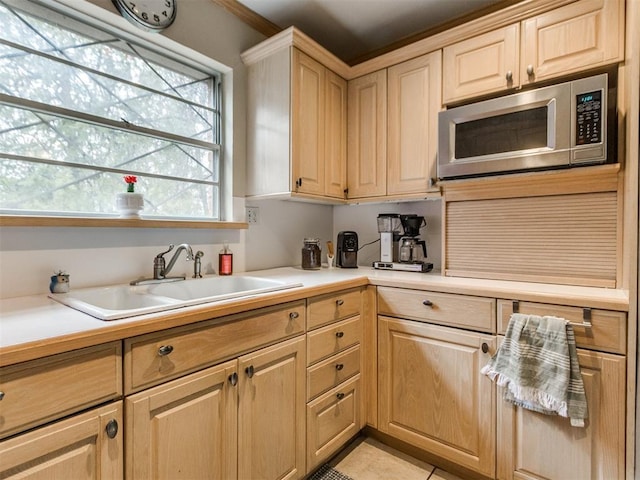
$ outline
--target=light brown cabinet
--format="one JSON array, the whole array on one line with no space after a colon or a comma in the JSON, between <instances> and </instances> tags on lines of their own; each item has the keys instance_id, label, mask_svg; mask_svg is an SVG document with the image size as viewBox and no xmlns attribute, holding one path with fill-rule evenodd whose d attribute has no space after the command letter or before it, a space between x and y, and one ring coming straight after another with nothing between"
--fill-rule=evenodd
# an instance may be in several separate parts
<instances>
[{"instance_id":1,"label":"light brown cabinet","mask_svg":"<svg viewBox=\"0 0 640 480\"><path fill-rule=\"evenodd\" d=\"M37 480L56 479L78 479L117 480L123 478L123 464L122 401L117 401L8 439L0 442L0 478Z\"/></svg>"},{"instance_id":2,"label":"light brown cabinet","mask_svg":"<svg viewBox=\"0 0 640 480\"><path fill-rule=\"evenodd\" d=\"M606 353L597 350L617 351L624 354L626 317L623 312L610 312L603 310L587 310L587 317L592 326L584 326L584 308L526 302L520 302L516 304L521 313L559 316L573 322L578 350L578 358L588 403L588 417L583 428L572 427L568 419L561 417L544 415L518 407L502 400L502 389L498 388L497 415L497 478L501 480L519 479L576 478L592 480L604 480L625 477L625 418L626 360L624 355ZM499 303L499 332L504 333L508 318L513 310L513 303L501 299Z\"/></svg>"},{"instance_id":3,"label":"light brown cabinet","mask_svg":"<svg viewBox=\"0 0 640 480\"><path fill-rule=\"evenodd\" d=\"M437 51L388 68L388 110L387 195L419 194L439 190L436 186L438 114L442 107L441 92L441 51Z\"/></svg>"},{"instance_id":4,"label":"light brown cabinet","mask_svg":"<svg viewBox=\"0 0 640 480\"><path fill-rule=\"evenodd\" d=\"M495 476L495 440L496 424L495 385L479 371L495 350L496 336L401 319L378 316L378 329L379 430L456 464L490 477Z\"/></svg>"},{"instance_id":5,"label":"light brown cabinet","mask_svg":"<svg viewBox=\"0 0 640 480\"><path fill-rule=\"evenodd\" d=\"M359 288L342 292L311 298L308 302L307 311L309 330L307 334L307 415L306 428L307 450L307 474L312 471L354 437L363 426L363 404L361 380L362 361L361 357L362 323L361 315L362 292Z\"/></svg>"},{"instance_id":6,"label":"light brown cabinet","mask_svg":"<svg viewBox=\"0 0 640 480\"><path fill-rule=\"evenodd\" d=\"M521 22L464 40L443 48L443 81L444 103L448 104L471 98L539 82L587 70L606 66L622 61L624 57L624 0L581 0L538 15Z\"/></svg>"},{"instance_id":7,"label":"light brown cabinet","mask_svg":"<svg viewBox=\"0 0 640 480\"><path fill-rule=\"evenodd\" d=\"M441 52L437 51L349 81L348 132L348 199L375 197L400 197L439 191L435 185L437 149L437 114L441 107Z\"/></svg>"},{"instance_id":8,"label":"light brown cabinet","mask_svg":"<svg viewBox=\"0 0 640 480\"><path fill-rule=\"evenodd\" d=\"M347 85L346 81L314 59L294 47L287 46L248 64L249 82L248 94L247 197L299 196L318 200L329 199L336 200L344 198L346 185L346 157Z\"/></svg>"}]
</instances>

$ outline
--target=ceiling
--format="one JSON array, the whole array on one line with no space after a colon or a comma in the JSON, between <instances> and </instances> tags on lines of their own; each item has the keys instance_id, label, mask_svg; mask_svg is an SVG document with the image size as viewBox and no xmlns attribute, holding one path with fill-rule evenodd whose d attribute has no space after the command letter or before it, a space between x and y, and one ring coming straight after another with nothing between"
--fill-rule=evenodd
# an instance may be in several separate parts
<instances>
[{"instance_id":1,"label":"ceiling","mask_svg":"<svg viewBox=\"0 0 640 480\"><path fill-rule=\"evenodd\" d=\"M348 64L354 64L402 44L425 33L432 33L445 26L449 26L493 10L507 3L503 0L237 0L241 4L282 29L295 26Z\"/></svg>"}]
</instances>

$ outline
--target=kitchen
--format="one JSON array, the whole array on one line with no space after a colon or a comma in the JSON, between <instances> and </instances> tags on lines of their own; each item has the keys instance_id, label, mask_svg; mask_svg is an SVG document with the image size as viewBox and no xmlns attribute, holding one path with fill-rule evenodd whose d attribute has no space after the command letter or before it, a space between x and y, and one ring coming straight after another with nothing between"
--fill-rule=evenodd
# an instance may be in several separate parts
<instances>
[{"instance_id":1,"label":"kitchen","mask_svg":"<svg viewBox=\"0 0 640 480\"><path fill-rule=\"evenodd\" d=\"M165 32L167 37L215 59L226 66L225 79L232 84L234 113L231 117L233 137L227 148L233 148L233 209L233 221L244 221L244 205L259 207L259 222L245 230L145 228L43 227L2 225L2 249L0 253L2 298L9 298L46 293L49 278L54 270L63 269L70 272L72 288L123 283L151 272L153 257L170 243L188 243L204 252L203 263L205 274L217 269L217 255L223 243L228 242L234 254L234 272L250 271L299 264L299 253L303 237L314 236L323 240L334 239L340 230L354 230L359 233L361 245L377 239L376 218L379 212L416 213L426 217L428 227L426 239L430 258L436 270L442 269L443 249L442 245L443 225L442 201L436 198L408 203L369 204L330 206L320 204L247 198L245 180L249 174L245 162L236 160L248 157L247 138L249 134L245 125L247 72L240 55L263 41L265 37L213 3L203 2L183 3L174 25ZM86 6L90 11L124 28L110 1L103 0ZM369 265L379 253L375 244L360 251L360 265ZM627 46L628 75L637 75L637 50ZM630 109L628 132L637 131L637 106ZM635 284L630 275L637 270L631 265L622 265L630 289ZM219 41L211 42L205 33L213 30L225 33ZM628 2L627 15L638 15L636 2ZM629 318L633 319L638 306L632 300L629 306ZM625 219L625 235L638 221ZM628 183L637 198L637 183L627 178ZM630 172L637 171L637 163L626 166ZM629 98L637 98L637 92L630 88ZM624 258L637 260L637 256L627 253ZM635 145L627 149L631 159L634 151ZM629 334L635 333L635 327L629 326ZM637 139L630 133L627 142ZM631 46L635 37L629 32ZM629 479L634 476L627 467ZM636 238L633 233L628 233L630 239Z\"/></svg>"}]
</instances>

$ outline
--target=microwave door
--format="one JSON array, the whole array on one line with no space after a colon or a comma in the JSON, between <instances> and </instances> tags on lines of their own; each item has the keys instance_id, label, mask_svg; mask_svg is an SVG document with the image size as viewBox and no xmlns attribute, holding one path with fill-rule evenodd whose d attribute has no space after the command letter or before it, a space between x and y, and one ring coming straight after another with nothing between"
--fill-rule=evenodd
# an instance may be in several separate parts
<instances>
[{"instance_id":1,"label":"microwave door","mask_svg":"<svg viewBox=\"0 0 640 480\"><path fill-rule=\"evenodd\" d=\"M440 137L438 164L440 178L486 174L569 165L570 129L569 94L559 87L549 87L542 89L508 96L441 112L439 119Z\"/></svg>"}]
</instances>

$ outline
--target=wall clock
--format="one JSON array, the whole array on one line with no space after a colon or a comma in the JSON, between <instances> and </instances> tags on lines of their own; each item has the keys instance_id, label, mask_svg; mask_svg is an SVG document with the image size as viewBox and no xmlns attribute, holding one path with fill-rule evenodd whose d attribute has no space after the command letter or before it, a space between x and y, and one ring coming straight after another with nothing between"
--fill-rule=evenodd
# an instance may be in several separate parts
<instances>
[{"instance_id":1,"label":"wall clock","mask_svg":"<svg viewBox=\"0 0 640 480\"><path fill-rule=\"evenodd\" d=\"M147 31L154 32L159 32L171 25L175 19L177 7L176 0L112 0L122 16L135 25Z\"/></svg>"}]
</instances>

